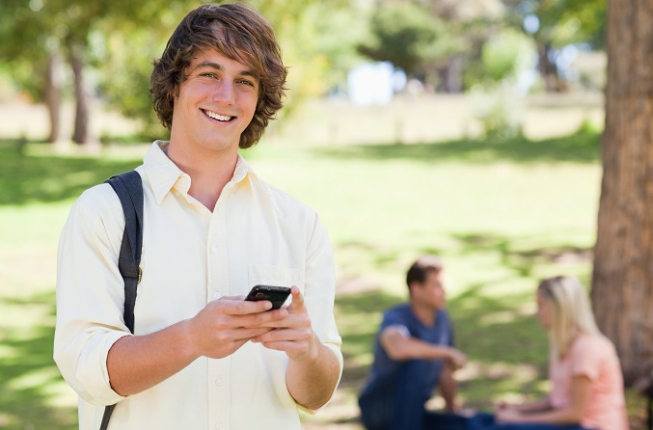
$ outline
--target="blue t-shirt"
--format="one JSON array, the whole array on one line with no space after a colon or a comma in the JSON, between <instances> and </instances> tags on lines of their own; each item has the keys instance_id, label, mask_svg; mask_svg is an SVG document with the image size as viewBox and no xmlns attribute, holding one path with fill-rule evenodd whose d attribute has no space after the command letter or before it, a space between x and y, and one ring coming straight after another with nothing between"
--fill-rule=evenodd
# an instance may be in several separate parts
<instances>
[{"instance_id":1,"label":"blue t-shirt","mask_svg":"<svg viewBox=\"0 0 653 430\"><path fill-rule=\"evenodd\" d=\"M434 345L454 347L453 329L448 314L445 310L436 311L435 323L429 327L423 325L413 313L408 303L390 309L385 314L375 342L374 359L370 375L367 382L366 387L375 386L375 381L390 375L398 370L402 363L391 359L380 343L380 335L384 329L390 326L402 326L406 328L412 337ZM433 360L427 362L428 373L415 383L425 400L430 398L439 381L443 360Z\"/></svg>"}]
</instances>

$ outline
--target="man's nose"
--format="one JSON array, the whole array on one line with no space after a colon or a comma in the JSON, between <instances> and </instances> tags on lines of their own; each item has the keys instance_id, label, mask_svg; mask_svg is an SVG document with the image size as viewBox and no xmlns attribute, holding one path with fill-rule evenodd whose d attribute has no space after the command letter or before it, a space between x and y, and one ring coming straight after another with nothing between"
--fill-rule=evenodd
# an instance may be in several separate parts
<instances>
[{"instance_id":1,"label":"man's nose","mask_svg":"<svg viewBox=\"0 0 653 430\"><path fill-rule=\"evenodd\" d=\"M234 83L226 80L221 80L216 87L213 96L214 101L215 101L227 104L233 104L235 97L235 92Z\"/></svg>"}]
</instances>

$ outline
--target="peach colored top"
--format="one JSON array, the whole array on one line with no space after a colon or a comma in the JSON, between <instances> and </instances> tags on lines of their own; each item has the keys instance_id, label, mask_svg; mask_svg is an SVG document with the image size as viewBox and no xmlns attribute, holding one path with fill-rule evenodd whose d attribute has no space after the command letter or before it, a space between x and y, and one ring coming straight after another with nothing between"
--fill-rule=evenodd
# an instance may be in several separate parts
<instances>
[{"instance_id":1,"label":"peach colored top","mask_svg":"<svg viewBox=\"0 0 653 430\"><path fill-rule=\"evenodd\" d=\"M628 424L625 406L622 375L618 357L613 346L607 339L594 335L581 334L574 341L566 356L561 359L555 358L551 360L549 372L552 388L549 399L554 408L564 408L571 404L571 383L574 376L584 375L591 380L591 391L588 405L580 424L587 428L599 430L628 430Z\"/></svg>"}]
</instances>

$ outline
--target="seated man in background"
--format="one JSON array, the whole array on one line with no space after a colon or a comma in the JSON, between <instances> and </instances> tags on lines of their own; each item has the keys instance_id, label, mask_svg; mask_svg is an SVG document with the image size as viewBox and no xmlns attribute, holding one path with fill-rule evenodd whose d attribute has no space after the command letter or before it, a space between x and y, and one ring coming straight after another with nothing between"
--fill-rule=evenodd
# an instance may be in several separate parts
<instances>
[{"instance_id":1,"label":"seated man in background","mask_svg":"<svg viewBox=\"0 0 653 430\"><path fill-rule=\"evenodd\" d=\"M452 430L466 428L467 419L455 413L458 408L456 401L457 384L453 377L454 371L465 364L466 358L459 350L455 349L451 322L445 308L445 287L447 279L439 258L424 255L411 266L407 274L407 284L409 292L409 303L396 306L386 312L377 336L371 373L359 399L362 422L368 430L394 430L443 429ZM426 411L424 405L438 385L445 402L447 413L438 414Z\"/></svg>"}]
</instances>

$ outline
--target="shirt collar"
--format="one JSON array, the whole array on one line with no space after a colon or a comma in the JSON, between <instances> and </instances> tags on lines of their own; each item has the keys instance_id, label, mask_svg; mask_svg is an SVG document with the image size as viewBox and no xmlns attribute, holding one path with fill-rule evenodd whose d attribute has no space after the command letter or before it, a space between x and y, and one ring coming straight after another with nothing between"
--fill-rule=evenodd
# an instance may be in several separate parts
<instances>
[{"instance_id":1,"label":"shirt collar","mask_svg":"<svg viewBox=\"0 0 653 430\"><path fill-rule=\"evenodd\" d=\"M185 194L187 194L191 184L191 179L189 175L181 170L173 161L169 159L165 152L170 142L157 140L152 145L144 158L144 163L143 168L152 188L157 204L160 205L164 197L173 189ZM250 175L256 176L254 171L240 154L239 154L232 178L226 186L233 186L241 182Z\"/></svg>"}]
</instances>

